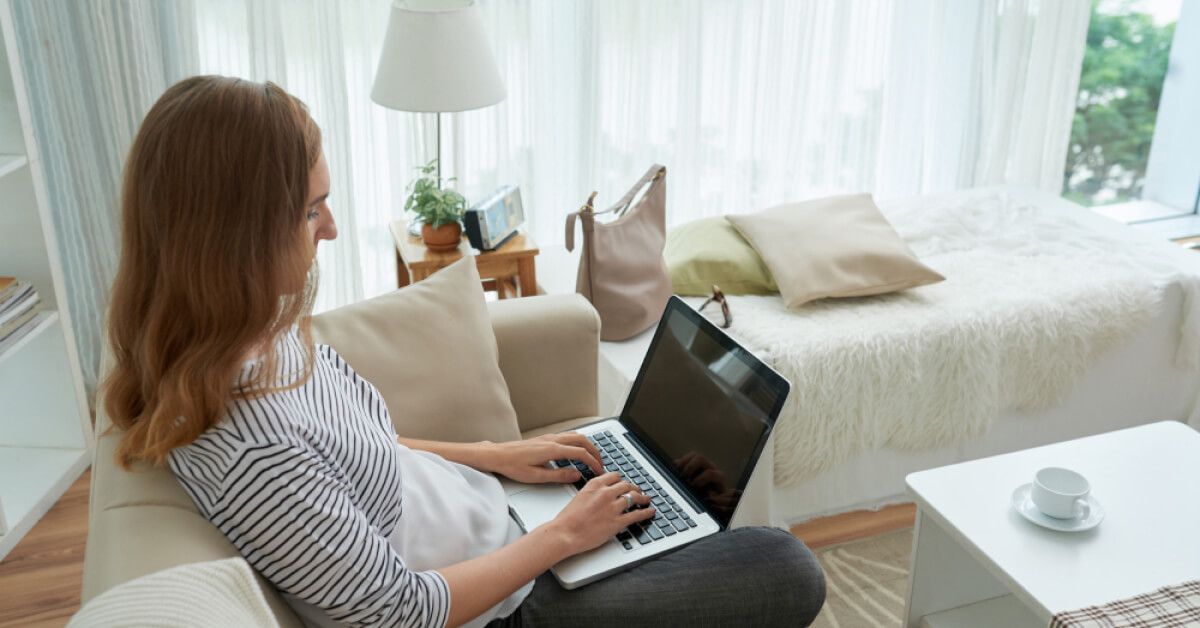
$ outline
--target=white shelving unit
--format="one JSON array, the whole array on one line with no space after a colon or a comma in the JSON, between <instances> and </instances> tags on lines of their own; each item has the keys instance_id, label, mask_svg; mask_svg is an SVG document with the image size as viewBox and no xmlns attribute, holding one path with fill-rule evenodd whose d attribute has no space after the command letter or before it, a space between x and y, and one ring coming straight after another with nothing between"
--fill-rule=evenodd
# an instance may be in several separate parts
<instances>
[{"instance_id":1,"label":"white shelving unit","mask_svg":"<svg viewBox=\"0 0 1200 628\"><path fill-rule=\"evenodd\" d=\"M1 561L90 464L94 438L70 317L63 305L66 301L61 262L37 150L32 133L23 73L20 66L11 11L7 0L0 0L0 276L13 276L32 282L46 307L28 334L0 354L0 557Z\"/></svg>"}]
</instances>

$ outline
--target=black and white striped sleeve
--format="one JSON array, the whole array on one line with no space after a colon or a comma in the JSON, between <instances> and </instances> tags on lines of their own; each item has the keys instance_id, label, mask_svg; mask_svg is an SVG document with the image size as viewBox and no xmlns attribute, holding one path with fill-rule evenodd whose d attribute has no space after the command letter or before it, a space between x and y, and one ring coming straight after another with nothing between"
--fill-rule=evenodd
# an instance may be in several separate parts
<instances>
[{"instance_id":1,"label":"black and white striped sleeve","mask_svg":"<svg viewBox=\"0 0 1200 628\"><path fill-rule=\"evenodd\" d=\"M324 610L333 620L354 626L395 625L442 628L448 619L450 595L446 580L436 571L419 572L408 569L390 544L353 501L353 488L320 456L305 446L282 443L243 443L236 450L214 458L191 455L172 457L172 468L201 511L228 537L250 564L279 590Z\"/></svg>"},{"instance_id":2,"label":"black and white striped sleeve","mask_svg":"<svg viewBox=\"0 0 1200 628\"><path fill-rule=\"evenodd\" d=\"M368 414L379 421L380 426L389 434L390 438L394 440L396 436L396 431L391 421L389 411L383 398L376 387L364 378L360 376L346 360L331 347L327 345L317 345L317 351L328 360L331 365L352 383L357 399L362 406L369 409Z\"/></svg>"}]
</instances>

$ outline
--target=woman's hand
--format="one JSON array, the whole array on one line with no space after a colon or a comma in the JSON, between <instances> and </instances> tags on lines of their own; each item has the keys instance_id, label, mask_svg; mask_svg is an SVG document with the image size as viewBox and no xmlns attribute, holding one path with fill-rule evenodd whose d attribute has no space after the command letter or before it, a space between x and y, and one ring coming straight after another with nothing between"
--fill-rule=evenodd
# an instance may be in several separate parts
<instances>
[{"instance_id":1,"label":"woman's hand","mask_svg":"<svg viewBox=\"0 0 1200 628\"><path fill-rule=\"evenodd\" d=\"M589 481L557 516L545 526L564 539L571 556L597 547L632 523L649 519L655 515L655 509L651 507L626 511L628 502L623 495L632 494L633 502L638 505L647 505L652 500L627 481L622 481L619 473L610 472L596 477Z\"/></svg>"},{"instance_id":2,"label":"woman's hand","mask_svg":"<svg viewBox=\"0 0 1200 628\"><path fill-rule=\"evenodd\" d=\"M581 460L598 476L605 472L600 460L600 453L594 444L583 435L572 432L545 435L525 440L492 444L487 453L484 465L487 471L498 473L517 481L527 483L575 482L581 478L579 472L573 468L550 469L545 466L549 461L562 459Z\"/></svg>"}]
</instances>

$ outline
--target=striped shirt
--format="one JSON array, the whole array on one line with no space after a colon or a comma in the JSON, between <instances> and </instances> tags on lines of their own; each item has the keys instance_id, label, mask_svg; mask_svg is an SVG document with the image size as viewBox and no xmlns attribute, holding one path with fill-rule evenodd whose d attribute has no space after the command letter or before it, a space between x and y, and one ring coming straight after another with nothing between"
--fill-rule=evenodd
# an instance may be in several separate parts
<instances>
[{"instance_id":1,"label":"striped shirt","mask_svg":"<svg viewBox=\"0 0 1200 628\"><path fill-rule=\"evenodd\" d=\"M223 532L248 562L294 604L319 608L333 621L350 625L445 626L451 599L446 581L437 571L411 569L388 539L403 515L401 451L387 409L376 389L360 376L330 347L318 344L311 377L297 388L250 399L230 400L225 418L193 442L170 452L169 465L202 514ZM277 343L280 373L300 373L305 352L295 328ZM240 381L245 381L259 364L247 364Z\"/></svg>"}]
</instances>

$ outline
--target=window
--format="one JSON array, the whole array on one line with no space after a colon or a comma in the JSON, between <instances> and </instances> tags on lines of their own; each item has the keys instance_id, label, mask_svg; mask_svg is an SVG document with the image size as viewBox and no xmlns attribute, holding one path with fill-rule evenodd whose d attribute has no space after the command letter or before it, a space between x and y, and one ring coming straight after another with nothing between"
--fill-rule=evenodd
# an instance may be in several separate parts
<instances>
[{"instance_id":1,"label":"window","mask_svg":"<svg viewBox=\"0 0 1200 628\"><path fill-rule=\"evenodd\" d=\"M1181 10L1180 0L1094 0L1068 154L1063 195L1086 206L1107 206L1099 211L1127 222L1165 218L1195 213L1200 184L1200 149L1179 140L1196 134L1197 123L1191 113L1197 106L1198 69L1182 62L1199 54L1190 38L1176 33L1199 29L1200 13L1195 6Z\"/></svg>"}]
</instances>

